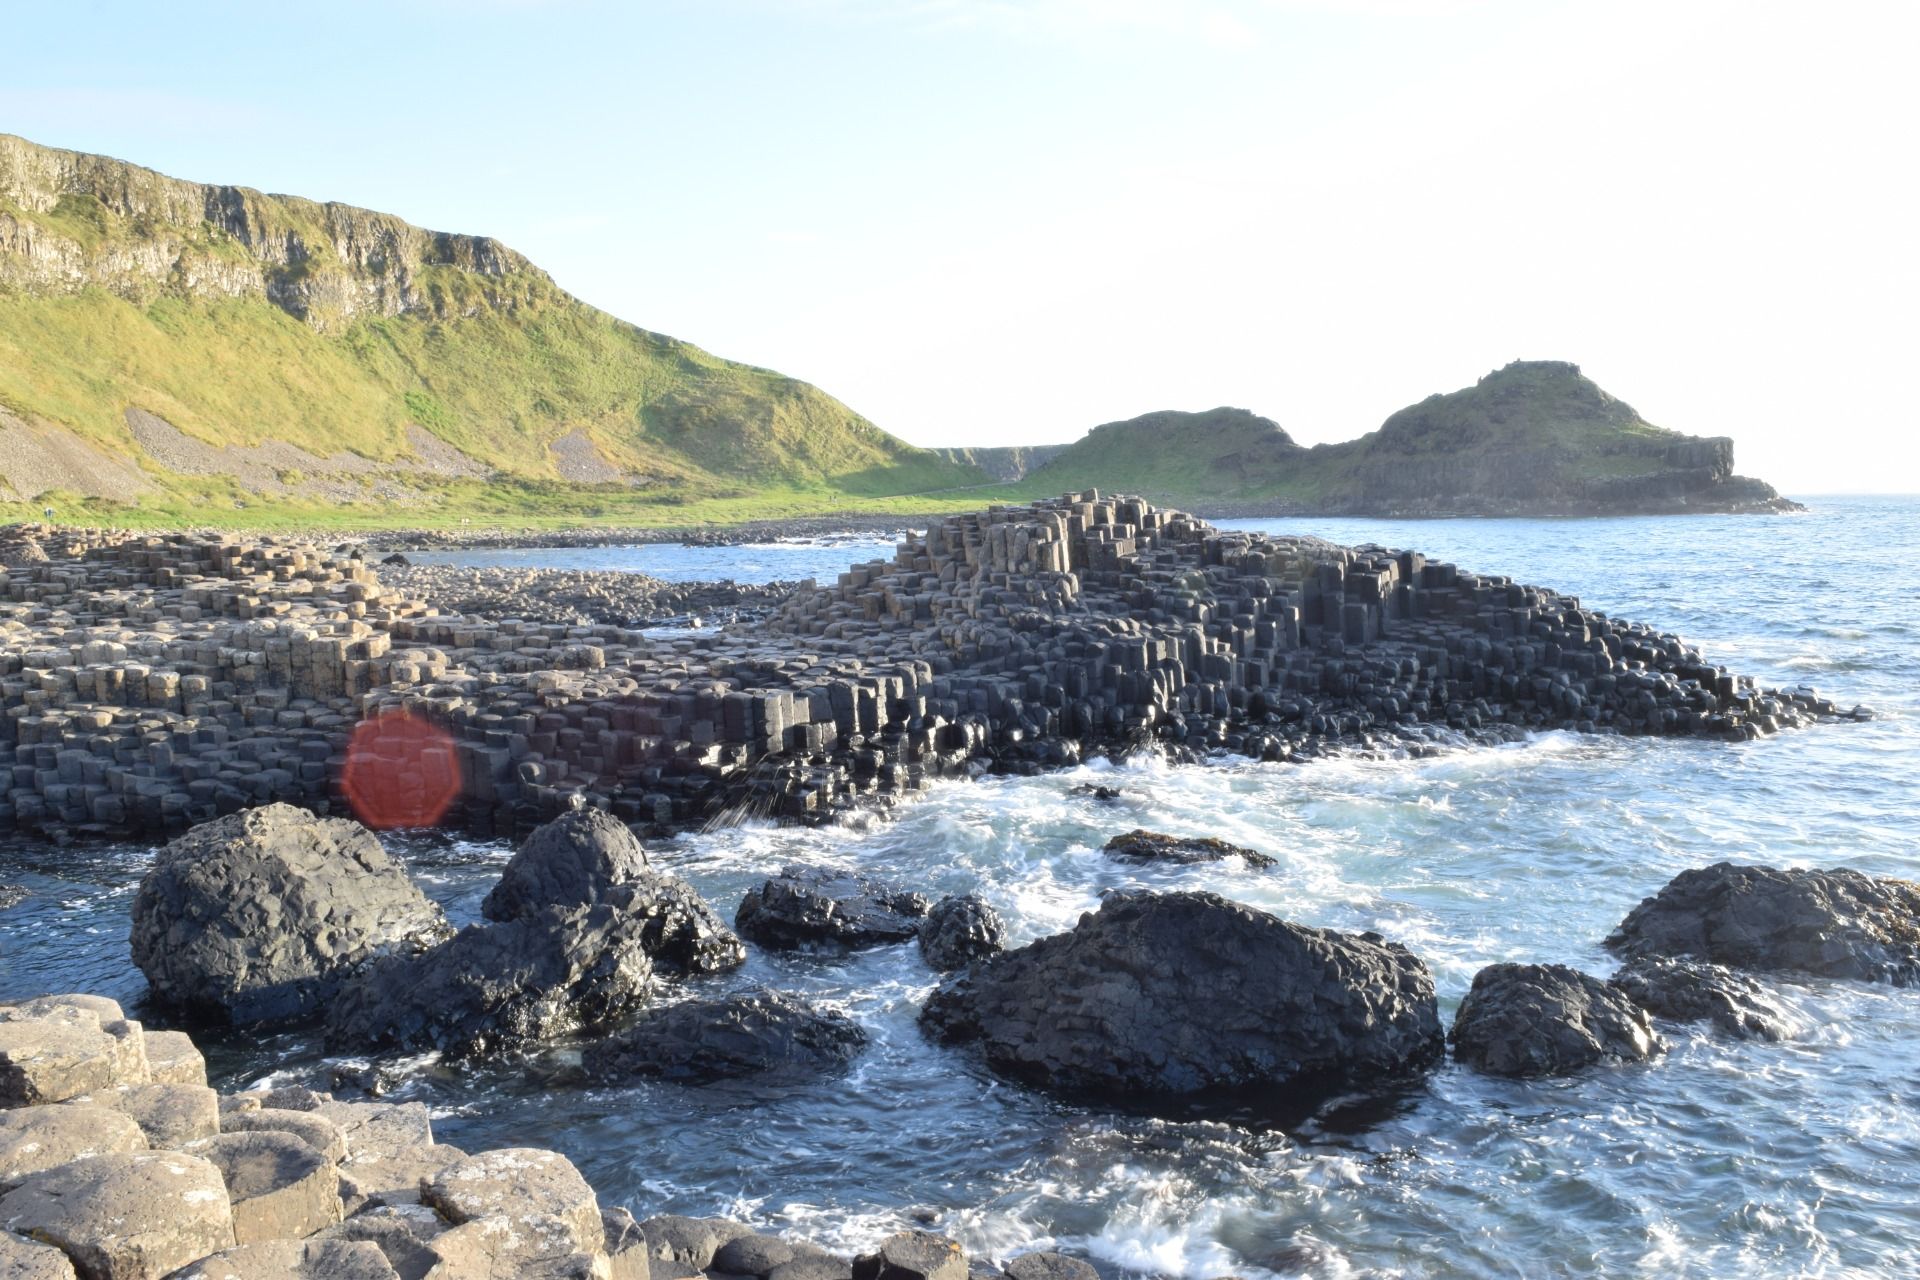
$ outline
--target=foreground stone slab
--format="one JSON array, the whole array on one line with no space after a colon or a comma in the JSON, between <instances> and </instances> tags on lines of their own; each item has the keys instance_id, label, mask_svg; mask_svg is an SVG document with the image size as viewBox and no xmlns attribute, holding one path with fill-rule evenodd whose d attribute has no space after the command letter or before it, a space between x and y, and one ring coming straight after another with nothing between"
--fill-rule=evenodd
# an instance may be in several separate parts
<instances>
[{"instance_id":1,"label":"foreground stone slab","mask_svg":"<svg viewBox=\"0 0 1920 1280\"><path fill-rule=\"evenodd\" d=\"M324 1116L314 1112L290 1110L276 1107L265 1107L258 1110L235 1112L221 1119L221 1132L234 1133L271 1131L288 1133L300 1139L331 1163L340 1163L348 1158L349 1152L346 1136L338 1125Z\"/></svg>"},{"instance_id":2,"label":"foreground stone slab","mask_svg":"<svg viewBox=\"0 0 1920 1280\"><path fill-rule=\"evenodd\" d=\"M148 1029L145 1033L145 1044L151 1079L155 1082L204 1086L208 1083L204 1058L186 1033L175 1031L156 1031Z\"/></svg>"},{"instance_id":3,"label":"foreground stone slab","mask_svg":"<svg viewBox=\"0 0 1920 1280\"><path fill-rule=\"evenodd\" d=\"M524 1214L488 1216L461 1224L435 1238L431 1247L439 1262L426 1273L426 1280L612 1280L611 1264L603 1251L581 1249L576 1238L575 1224L560 1218L537 1214Z\"/></svg>"},{"instance_id":4,"label":"foreground stone slab","mask_svg":"<svg viewBox=\"0 0 1920 1280\"><path fill-rule=\"evenodd\" d=\"M853 1266L853 1280L966 1280L968 1273L968 1259L957 1243L943 1236L919 1231L907 1231L888 1237L875 1252L855 1259Z\"/></svg>"},{"instance_id":5,"label":"foreground stone slab","mask_svg":"<svg viewBox=\"0 0 1920 1280\"><path fill-rule=\"evenodd\" d=\"M1906 986L1920 985L1920 885L1900 880L1874 878L1852 870L1783 869L1722 863L1676 875L1658 894L1639 903L1606 941L1608 948L1629 959L1658 956L1695 959L1738 969L1793 972Z\"/></svg>"},{"instance_id":6,"label":"foreground stone slab","mask_svg":"<svg viewBox=\"0 0 1920 1280\"><path fill-rule=\"evenodd\" d=\"M454 1223L461 1224L490 1219L513 1226L525 1224L531 1237L546 1241L552 1233L551 1223L561 1223L571 1252L599 1254L604 1244L604 1230L595 1194L570 1161L555 1152L530 1148L504 1148L475 1155L445 1168L421 1186L421 1200Z\"/></svg>"},{"instance_id":7,"label":"foreground stone slab","mask_svg":"<svg viewBox=\"0 0 1920 1280\"><path fill-rule=\"evenodd\" d=\"M418 1204L371 1207L353 1214L337 1225L323 1229L313 1239L367 1242L378 1248L401 1280L419 1280L441 1261L432 1251L431 1242L449 1227L432 1209Z\"/></svg>"},{"instance_id":8,"label":"foreground stone slab","mask_svg":"<svg viewBox=\"0 0 1920 1280\"><path fill-rule=\"evenodd\" d=\"M12 1190L30 1176L90 1156L148 1150L148 1139L135 1121L110 1108L76 1104L31 1107L0 1111L0 1193Z\"/></svg>"},{"instance_id":9,"label":"foreground stone slab","mask_svg":"<svg viewBox=\"0 0 1920 1280\"><path fill-rule=\"evenodd\" d=\"M933 1039L978 1048L990 1068L1010 1078L1058 1093L1151 1104L1177 1100L1183 1105L1255 1098L1264 1106L1287 1110L1338 1088L1384 1085L1423 1069L1441 1056L1443 1044L1431 974L1408 950L1371 934L1353 935L1296 925L1209 893L1112 893L1072 930L976 963L931 996L921 1014L921 1027Z\"/></svg>"},{"instance_id":10,"label":"foreground stone slab","mask_svg":"<svg viewBox=\"0 0 1920 1280\"><path fill-rule=\"evenodd\" d=\"M238 1246L205 1259L176 1274L173 1280L399 1280L399 1276L378 1247L370 1243L338 1240L316 1241L272 1240Z\"/></svg>"},{"instance_id":11,"label":"foreground stone slab","mask_svg":"<svg viewBox=\"0 0 1920 1280\"><path fill-rule=\"evenodd\" d=\"M192 1142L218 1134L221 1127L217 1093L203 1085L166 1083L123 1086L110 1092L86 1096L83 1101L118 1111L138 1124L151 1146L157 1149L180 1149Z\"/></svg>"},{"instance_id":12,"label":"foreground stone slab","mask_svg":"<svg viewBox=\"0 0 1920 1280\"><path fill-rule=\"evenodd\" d=\"M124 1084L145 1083L148 1079L139 1024L119 1019L102 1023L99 1011L82 1007L40 1004L0 1008L0 1106L20 1106L64 1101Z\"/></svg>"},{"instance_id":13,"label":"foreground stone slab","mask_svg":"<svg viewBox=\"0 0 1920 1280\"><path fill-rule=\"evenodd\" d=\"M1099 1280L1099 1273L1092 1265L1081 1259L1050 1251L1039 1251L1019 1256L1006 1263L1003 1269L1010 1280Z\"/></svg>"},{"instance_id":14,"label":"foreground stone slab","mask_svg":"<svg viewBox=\"0 0 1920 1280\"><path fill-rule=\"evenodd\" d=\"M176 1153L104 1154L32 1176L0 1199L0 1227L59 1247L89 1280L159 1280L177 1269L235 1243L231 1207L219 1170L205 1160Z\"/></svg>"},{"instance_id":15,"label":"foreground stone slab","mask_svg":"<svg viewBox=\"0 0 1920 1280\"><path fill-rule=\"evenodd\" d=\"M440 910L422 895L370 831L347 819L324 819L287 804L271 804L202 824L163 848L133 903L132 954L160 1001L239 1024L297 1019L318 1013L348 973L379 953L417 950L447 933Z\"/></svg>"},{"instance_id":16,"label":"foreground stone slab","mask_svg":"<svg viewBox=\"0 0 1920 1280\"><path fill-rule=\"evenodd\" d=\"M1452 1033L1455 1056L1463 1064L1491 1075L1525 1077L1564 1075L1605 1062L1628 1063L1644 1062L1666 1051L1666 1042L1653 1027L1645 1011L1608 983L1563 965L1495 964L1480 970L1457 1013Z\"/></svg>"},{"instance_id":17,"label":"foreground stone slab","mask_svg":"<svg viewBox=\"0 0 1920 1280\"><path fill-rule=\"evenodd\" d=\"M70 1261L59 1249L27 1239L0 1229L0 1275L10 1280L75 1280L76 1274Z\"/></svg>"},{"instance_id":18,"label":"foreground stone slab","mask_svg":"<svg viewBox=\"0 0 1920 1280\"><path fill-rule=\"evenodd\" d=\"M338 1172L330 1160L293 1134L279 1131L225 1133L193 1145L191 1151L214 1165L222 1174L231 1203L234 1238L237 1244L302 1238L342 1220Z\"/></svg>"}]
</instances>

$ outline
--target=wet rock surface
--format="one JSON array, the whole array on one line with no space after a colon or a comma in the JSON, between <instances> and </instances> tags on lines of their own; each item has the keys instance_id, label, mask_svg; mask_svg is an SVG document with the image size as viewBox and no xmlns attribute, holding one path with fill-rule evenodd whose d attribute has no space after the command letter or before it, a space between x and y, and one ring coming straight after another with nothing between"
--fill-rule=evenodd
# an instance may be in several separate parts
<instances>
[{"instance_id":1,"label":"wet rock surface","mask_svg":"<svg viewBox=\"0 0 1920 1280\"><path fill-rule=\"evenodd\" d=\"M1110 839L1103 848L1108 856L1127 862L1183 865L1218 861L1236 857L1252 869L1266 869L1277 865L1277 860L1268 855L1214 838L1200 837L1180 837L1138 829Z\"/></svg>"},{"instance_id":2,"label":"wet rock surface","mask_svg":"<svg viewBox=\"0 0 1920 1280\"><path fill-rule=\"evenodd\" d=\"M867 1034L842 1012L819 1009L800 997L761 989L714 1000L696 999L646 1013L640 1020L617 1035L587 1046L582 1063L589 1074L606 1080L637 1076L693 1083L770 1073L803 1074L842 1068L866 1046Z\"/></svg>"},{"instance_id":3,"label":"wet rock surface","mask_svg":"<svg viewBox=\"0 0 1920 1280\"><path fill-rule=\"evenodd\" d=\"M319 818L289 805L273 804L201 825L162 849L133 901L133 959L146 975L157 1000L178 1007L243 1023L295 1019L314 1014L353 969L380 954L421 950L447 933L440 910L424 897L369 830L350 820Z\"/></svg>"},{"instance_id":4,"label":"wet rock surface","mask_svg":"<svg viewBox=\"0 0 1920 1280\"><path fill-rule=\"evenodd\" d=\"M647 855L629 827L611 815L599 810L576 810L539 827L522 842L495 887L482 902L482 915L491 920L508 920L548 905L590 905L611 887L643 877L650 870Z\"/></svg>"},{"instance_id":5,"label":"wet rock surface","mask_svg":"<svg viewBox=\"0 0 1920 1280\"><path fill-rule=\"evenodd\" d=\"M974 961L1005 950L1006 926L998 911L976 894L947 896L933 905L918 933L922 955L933 969L945 972L961 968Z\"/></svg>"},{"instance_id":6,"label":"wet rock surface","mask_svg":"<svg viewBox=\"0 0 1920 1280\"><path fill-rule=\"evenodd\" d=\"M642 1006L652 988L653 965L643 938L644 921L604 903L588 907L551 907L507 922L470 926L429 953L376 961L345 986L327 1010L327 1044L353 1052L436 1049L454 1057L471 1057L525 1047L568 1033L604 1027Z\"/></svg>"},{"instance_id":7,"label":"wet rock surface","mask_svg":"<svg viewBox=\"0 0 1920 1280\"><path fill-rule=\"evenodd\" d=\"M1920 985L1920 886L1906 881L1872 878L1856 871L1784 869L1723 863L1680 873L1658 893L1637 905L1605 943L1628 960L1650 957L1690 958L1740 970L1792 972L1905 986Z\"/></svg>"},{"instance_id":8,"label":"wet rock surface","mask_svg":"<svg viewBox=\"0 0 1920 1280\"><path fill-rule=\"evenodd\" d=\"M1517 1077L1561 1076L1605 1062L1631 1063L1648 1061L1666 1050L1665 1041L1653 1027L1645 1011L1611 985L1567 966L1501 963L1482 968L1457 1013L1451 1035L1456 1060L1490 1075Z\"/></svg>"},{"instance_id":9,"label":"wet rock surface","mask_svg":"<svg viewBox=\"0 0 1920 1280\"><path fill-rule=\"evenodd\" d=\"M852 872L831 868L790 865L745 895L734 918L739 935L761 946L777 950L817 947L848 949L904 942L916 936L931 906L923 895Z\"/></svg>"},{"instance_id":10,"label":"wet rock surface","mask_svg":"<svg viewBox=\"0 0 1920 1280\"><path fill-rule=\"evenodd\" d=\"M1802 1024L1786 1005L1755 979L1718 965L1651 956L1631 962L1611 977L1608 982L1653 1016L1680 1022L1710 1022L1719 1030L1736 1038L1775 1041L1790 1038Z\"/></svg>"},{"instance_id":11,"label":"wet rock surface","mask_svg":"<svg viewBox=\"0 0 1920 1280\"><path fill-rule=\"evenodd\" d=\"M1307 1100L1331 1088L1385 1084L1428 1066L1441 1055L1443 1044L1432 979L1425 966L1403 948L1372 935L1351 935L1296 925L1209 893L1112 893L1072 930L975 964L929 998L920 1025L936 1041L973 1047L998 1074L1057 1093L1141 1101L1239 1101L1256 1090L1270 1105Z\"/></svg>"}]
</instances>

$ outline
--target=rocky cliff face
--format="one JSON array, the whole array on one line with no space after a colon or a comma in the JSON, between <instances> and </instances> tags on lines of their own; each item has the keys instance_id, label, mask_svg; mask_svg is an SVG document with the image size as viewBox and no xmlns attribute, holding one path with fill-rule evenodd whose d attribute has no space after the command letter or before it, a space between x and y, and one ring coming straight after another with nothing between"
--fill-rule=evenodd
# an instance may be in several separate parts
<instances>
[{"instance_id":1,"label":"rocky cliff face","mask_svg":"<svg viewBox=\"0 0 1920 1280\"><path fill-rule=\"evenodd\" d=\"M534 295L554 291L550 279L524 258L492 238L428 231L389 215L348 206L177 179L107 157L44 147L0 134L0 284L41 293L75 292L94 284L130 301L145 303L167 292L200 299L261 297L321 331L364 317L514 308ZM435 286L439 268L458 272L475 286L457 293Z\"/></svg>"}]
</instances>

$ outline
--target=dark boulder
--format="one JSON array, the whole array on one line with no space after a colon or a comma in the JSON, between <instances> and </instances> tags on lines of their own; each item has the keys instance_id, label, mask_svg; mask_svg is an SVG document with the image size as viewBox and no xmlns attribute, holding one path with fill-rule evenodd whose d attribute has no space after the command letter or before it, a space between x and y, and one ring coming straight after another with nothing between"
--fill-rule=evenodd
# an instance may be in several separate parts
<instances>
[{"instance_id":1,"label":"dark boulder","mask_svg":"<svg viewBox=\"0 0 1920 1280\"><path fill-rule=\"evenodd\" d=\"M654 871L635 881L608 889L601 900L628 917L637 931L640 942L658 968L677 974L710 974L737 967L745 961L745 946L690 884L670 874Z\"/></svg>"},{"instance_id":2,"label":"dark boulder","mask_svg":"<svg viewBox=\"0 0 1920 1280\"><path fill-rule=\"evenodd\" d=\"M332 1049L358 1053L435 1049L454 1057L471 1057L527 1046L564 1034L604 1027L635 1011L648 996L653 968L644 937L645 922L611 902L582 907L550 907L505 923L468 926L443 945L420 956L387 958L370 966L343 987L329 1012L325 1038Z\"/></svg>"},{"instance_id":3,"label":"dark boulder","mask_svg":"<svg viewBox=\"0 0 1920 1280\"><path fill-rule=\"evenodd\" d=\"M1645 1061L1666 1050L1665 1042L1652 1025L1646 1012L1609 984L1567 966L1500 963L1481 969L1457 1012L1451 1036L1458 1061L1493 1076L1526 1077L1563 1075L1606 1061L1625 1063Z\"/></svg>"},{"instance_id":4,"label":"dark boulder","mask_svg":"<svg viewBox=\"0 0 1920 1280\"><path fill-rule=\"evenodd\" d=\"M292 1020L319 1014L349 973L376 956L415 953L449 934L439 908L425 898L367 828L346 819L323 819L286 804L272 804L199 825L161 849L132 903L132 955L161 1003L240 1023Z\"/></svg>"},{"instance_id":5,"label":"dark boulder","mask_svg":"<svg viewBox=\"0 0 1920 1280\"><path fill-rule=\"evenodd\" d=\"M743 937L777 951L815 946L853 948L903 942L915 937L930 907L925 897L850 872L834 869L790 865L743 897L734 925Z\"/></svg>"},{"instance_id":6,"label":"dark boulder","mask_svg":"<svg viewBox=\"0 0 1920 1280\"><path fill-rule=\"evenodd\" d=\"M657 966L678 973L713 973L737 966L745 960L744 946L692 886L678 877L651 867L641 846L628 827L602 810L576 809L538 828L524 843L482 905L482 915L504 923L553 906L569 907L605 903L634 918L643 945Z\"/></svg>"},{"instance_id":7,"label":"dark boulder","mask_svg":"<svg viewBox=\"0 0 1920 1280\"><path fill-rule=\"evenodd\" d=\"M1100 802L1116 802L1124 798L1125 793L1123 789L1102 784L1090 784L1082 783L1071 788L1070 795L1085 796Z\"/></svg>"},{"instance_id":8,"label":"dark boulder","mask_svg":"<svg viewBox=\"0 0 1920 1280\"><path fill-rule=\"evenodd\" d=\"M1232 857L1241 858L1250 869L1268 869L1278 864L1271 856L1214 838L1180 837L1137 829L1110 839L1103 849L1108 856L1127 861L1145 863L1190 864L1219 861Z\"/></svg>"},{"instance_id":9,"label":"dark boulder","mask_svg":"<svg viewBox=\"0 0 1920 1280\"><path fill-rule=\"evenodd\" d=\"M482 914L490 920L505 921L550 905L585 905L597 901L610 887L637 879L648 872L649 861L638 839L623 822L603 810L589 807L573 810L537 828L525 840L482 905Z\"/></svg>"},{"instance_id":10,"label":"dark boulder","mask_svg":"<svg viewBox=\"0 0 1920 1280\"><path fill-rule=\"evenodd\" d=\"M755 991L713 1000L695 1000L647 1012L639 1021L616 1036L587 1047L583 1064L588 1074L607 1079L639 1076L693 1083L771 1072L817 1072L844 1066L865 1046L868 1038L857 1024L840 1012L819 1010L798 997L771 991Z\"/></svg>"},{"instance_id":11,"label":"dark boulder","mask_svg":"<svg viewBox=\"0 0 1920 1280\"><path fill-rule=\"evenodd\" d=\"M1778 1041L1792 1035L1798 1020L1761 985L1751 977L1717 965L1649 956L1629 963L1609 980L1629 998L1655 1016L1681 1022L1708 1021L1727 1034L1737 1037Z\"/></svg>"},{"instance_id":12,"label":"dark boulder","mask_svg":"<svg viewBox=\"0 0 1920 1280\"><path fill-rule=\"evenodd\" d=\"M1112 893L1072 930L974 964L931 997L921 1016L922 1029L938 1041L977 1046L991 1070L1057 1093L1141 1101L1241 1102L1254 1097L1265 1107L1287 1109L1313 1100L1329 1089L1403 1076L1439 1058L1443 1043L1431 974L1412 953L1373 934L1351 935L1296 925L1211 893Z\"/></svg>"},{"instance_id":13,"label":"dark boulder","mask_svg":"<svg viewBox=\"0 0 1920 1280\"><path fill-rule=\"evenodd\" d=\"M961 968L974 961L1005 950L1006 927L999 913L981 897L970 895L945 897L934 905L919 930L919 942L924 957L933 968L944 972Z\"/></svg>"},{"instance_id":14,"label":"dark boulder","mask_svg":"<svg viewBox=\"0 0 1920 1280\"><path fill-rule=\"evenodd\" d=\"M1641 901L1606 941L1608 948L1628 959L1655 956L1691 958L1738 969L1801 972L1825 977L1883 982L1899 986L1920 985L1920 885L1900 880L1873 878L1852 870L1783 869L1722 863L1681 873L1653 897Z\"/></svg>"}]
</instances>

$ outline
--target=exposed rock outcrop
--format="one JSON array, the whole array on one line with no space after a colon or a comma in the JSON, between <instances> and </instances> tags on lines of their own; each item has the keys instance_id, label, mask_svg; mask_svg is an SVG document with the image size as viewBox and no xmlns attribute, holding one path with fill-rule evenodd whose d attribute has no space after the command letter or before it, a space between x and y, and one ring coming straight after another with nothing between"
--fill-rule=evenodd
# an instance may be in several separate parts
<instances>
[{"instance_id":1,"label":"exposed rock outcrop","mask_svg":"<svg viewBox=\"0 0 1920 1280\"><path fill-rule=\"evenodd\" d=\"M1689 958L1738 969L1793 972L1906 986L1920 985L1920 886L1906 881L1873 878L1852 870L1781 869L1723 863L1680 873L1657 894L1636 905L1605 943L1625 958L1662 957Z\"/></svg>"},{"instance_id":2,"label":"exposed rock outcrop","mask_svg":"<svg viewBox=\"0 0 1920 1280\"><path fill-rule=\"evenodd\" d=\"M1408 950L1371 934L1351 935L1296 925L1209 893L1112 893L1074 929L975 964L931 997L921 1015L921 1027L940 1042L974 1046L995 1072L1053 1092L1143 1101L1241 1099L1254 1094L1271 1107L1308 1101L1331 1087L1378 1085L1423 1069L1441 1055L1443 1043L1431 974Z\"/></svg>"},{"instance_id":3,"label":"exposed rock outcrop","mask_svg":"<svg viewBox=\"0 0 1920 1280\"><path fill-rule=\"evenodd\" d=\"M1608 981L1653 1016L1681 1022L1709 1021L1721 1031L1737 1038L1776 1041L1790 1037L1799 1025L1799 1020L1761 984L1752 978L1718 965L1661 957L1647 957L1628 963Z\"/></svg>"},{"instance_id":4,"label":"exposed rock outcrop","mask_svg":"<svg viewBox=\"0 0 1920 1280\"><path fill-rule=\"evenodd\" d=\"M443 938L447 931L440 911L420 893L371 832L349 820L319 818L288 805L274 803L198 827L162 849L133 901L132 958L146 975L157 1000L201 1014L243 1023L296 1019L317 1014L355 968L382 954L415 952Z\"/></svg>"},{"instance_id":5,"label":"exposed rock outcrop","mask_svg":"<svg viewBox=\"0 0 1920 1280\"><path fill-rule=\"evenodd\" d=\"M918 937L923 956L934 969L944 972L962 968L976 960L1001 952L1005 948L1006 926L998 911L976 894L944 897L933 906L921 926Z\"/></svg>"},{"instance_id":6,"label":"exposed rock outcrop","mask_svg":"<svg viewBox=\"0 0 1920 1280\"><path fill-rule=\"evenodd\" d=\"M864 1047L868 1038L855 1022L838 1011L819 1009L797 996L762 990L714 1000L693 1000L646 1013L635 1024L618 1035L587 1046L583 1063L589 1074L608 1079L638 1076L694 1083L765 1073L810 1073L842 1067Z\"/></svg>"},{"instance_id":7,"label":"exposed rock outcrop","mask_svg":"<svg viewBox=\"0 0 1920 1280\"><path fill-rule=\"evenodd\" d=\"M467 927L429 953L378 960L345 984L328 1008L326 1038L330 1046L353 1052L436 1049L455 1057L470 1057L519 1048L564 1034L607 1026L640 1007L651 990L653 964L644 940L644 921L609 903L578 907L549 907L507 922Z\"/></svg>"},{"instance_id":8,"label":"exposed rock outcrop","mask_svg":"<svg viewBox=\"0 0 1920 1280\"><path fill-rule=\"evenodd\" d=\"M915 938L931 906L924 896L852 872L831 868L790 865L745 895L736 913L735 928L747 940L774 950L789 950L809 947L854 948L902 942Z\"/></svg>"},{"instance_id":9,"label":"exposed rock outcrop","mask_svg":"<svg viewBox=\"0 0 1920 1280\"><path fill-rule=\"evenodd\" d=\"M1215 838L1203 837L1180 837L1138 829L1109 839L1103 849L1108 856L1125 861L1144 863L1189 864L1220 861L1229 858L1238 858L1251 869L1266 869L1277 865L1277 860L1268 855Z\"/></svg>"},{"instance_id":10,"label":"exposed rock outcrop","mask_svg":"<svg viewBox=\"0 0 1920 1280\"><path fill-rule=\"evenodd\" d=\"M1521 1077L1560 1076L1604 1062L1629 1063L1646 1061L1666 1050L1666 1044L1641 1008L1609 984L1567 966L1501 963L1481 969L1457 1012L1451 1035L1455 1056L1461 1063L1491 1075Z\"/></svg>"}]
</instances>

